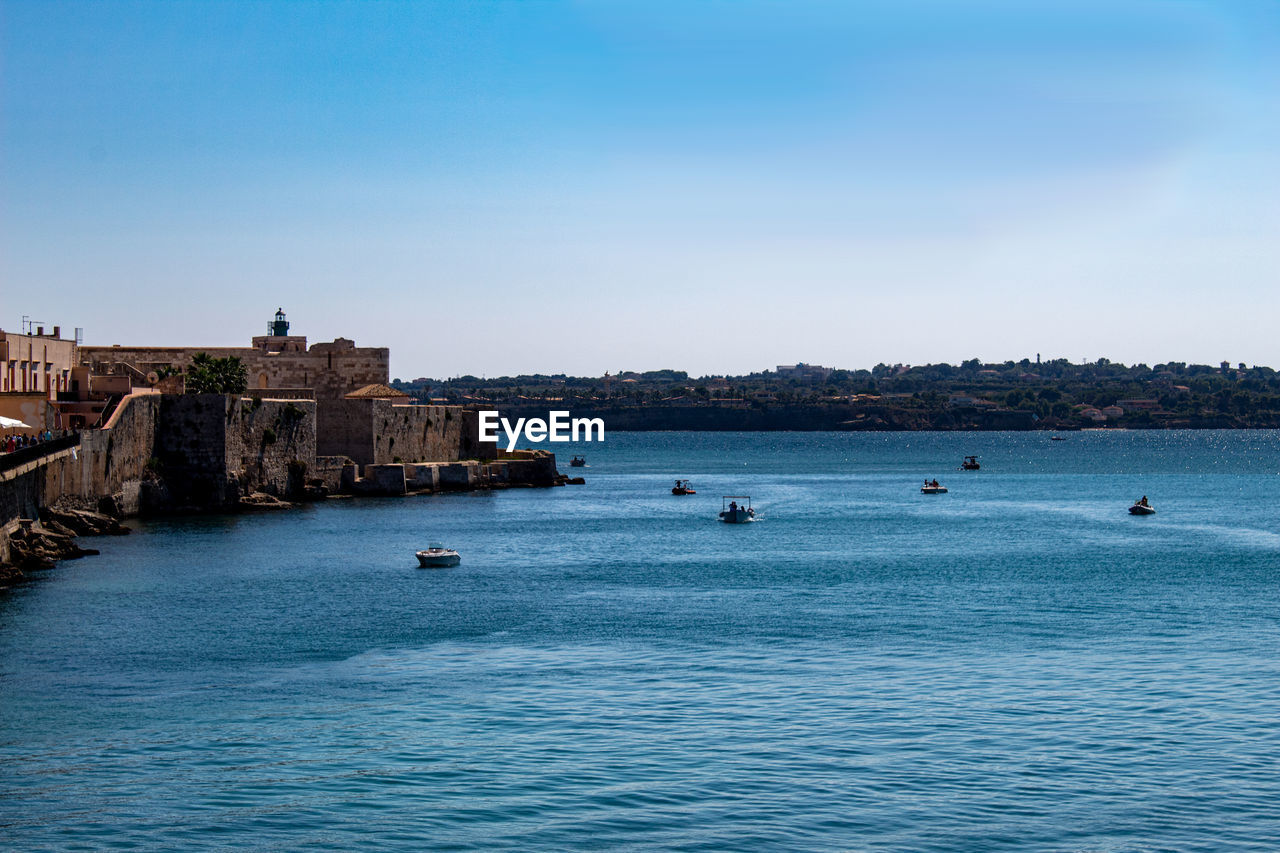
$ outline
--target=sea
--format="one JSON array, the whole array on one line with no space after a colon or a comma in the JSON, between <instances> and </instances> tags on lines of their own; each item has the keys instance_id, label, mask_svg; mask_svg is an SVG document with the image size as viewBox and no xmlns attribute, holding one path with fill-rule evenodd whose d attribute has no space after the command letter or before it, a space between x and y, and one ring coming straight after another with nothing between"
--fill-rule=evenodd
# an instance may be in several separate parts
<instances>
[{"instance_id":1,"label":"sea","mask_svg":"<svg viewBox=\"0 0 1280 853\"><path fill-rule=\"evenodd\" d=\"M102 555L64 563L0 594L0 848L8 850L1277 851L1280 841L1280 434L1264 431L1090 431L995 433L609 433L603 443L556 446L563 470L584 476L586 485L416 497L331 500L291 511L137 521L132 536L89 541ZM460 566L420 570L413 552L434 541L460 551ZM757 521L735 526L717 521L725 495L749 496ZM1126 512L1144 494L1158 512L1143 518ZM674 479L690 478L697 495L673 496ZM949 488L945 495L920 494L926 477ZM977 455L981 470L958 471L963 456ZM584 454L588 467L568 469L570 454Z\"/></svg>"}]
</instances>

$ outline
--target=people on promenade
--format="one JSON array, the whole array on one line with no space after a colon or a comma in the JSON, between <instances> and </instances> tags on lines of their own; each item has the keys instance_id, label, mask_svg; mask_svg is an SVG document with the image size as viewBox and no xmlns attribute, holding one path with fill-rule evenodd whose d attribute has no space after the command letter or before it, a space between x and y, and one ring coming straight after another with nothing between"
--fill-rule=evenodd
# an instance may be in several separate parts
<instances>
[{"instance_id":1,"label":"people on promenade","mask_svg":"<svg viewBox=\"0 0 1280 853\"><path fill-rule=\"evenodd\" d=\"M46 430L43 432L30 435L24 434L11 434L6 437L0 437L0 452L9 453L39 445L53 440L52 432Z\"/></svg>"},{"instance_id":2,"label":"people on promenade","mask_svg":"<svg viewBox=\"0 0 1280 853\"><path fill-rule=\"evenodd\" d=\"M49 428L29 435L28 434L12 433L8 435L0 435L0 453L11 453L15 451L38 446L60 439L65 439L76 434L76 430L62 429L56 433Z\"/></svg>"}]
</instances>

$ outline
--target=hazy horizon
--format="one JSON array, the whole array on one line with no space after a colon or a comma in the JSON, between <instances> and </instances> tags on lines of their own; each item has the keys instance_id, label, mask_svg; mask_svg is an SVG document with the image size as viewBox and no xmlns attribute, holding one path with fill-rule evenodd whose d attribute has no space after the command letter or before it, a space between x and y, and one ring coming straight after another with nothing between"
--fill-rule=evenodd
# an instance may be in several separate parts
<instances>
[{"instance_id":1,"label":"hazy horizon","mask_svg":"<svg viewBox=\"0 0 1280 853\"><path fill-rule=\"evenodd\" d=\"M245 346L283 306L296 334L390 348L393 378L675 369L698 375L753 372L800 361L838 367L1062 358L1140 363L1267 364L1276 360L1272 322L1280 311L1280 6L1268 2L878 3L440 3L0 2L0 327L18 332L22 315L85 332L86 344Z\"/></svg>"},{"instance_id":2,"label":"hazy horizon","mask_svg":"<svg viewBox=\"0 0 1280 853\"><path fill-rule=\"evenodd\" d=\"M525 376L564 376L570 379L603 378L603 374L575 374L556 371L551 373L481 374L456 374L448 376L393 376L393 381L412 383L419 379L428 379L432 381L454 381L467 377L489 380ZM1076 367L1100 364L1102 360L1125 369L1144 367L1150 369L1174 363L1190 367L1207 367L1216 370L1221 369L1222 361L1212 363L1177 360L1126 363L1102 357L1086 362L1070 362ZM911 364L883 362L863 367L856 367L840 365L815 365L824 368L852 372L865 371L870 372L881 365L891 368L926 368L946 365L958 369L965 360L955 362L938 362ZM690 381L717 378L743 378L754 375L774 372L779 365L769 367L728 373L696 374L690 371L684 371ZM627 368L609 372L611 376L667 372L680 373L684 368L674 367L633 369ZM1030 362L1029 367L1034 368L1038 364L1035 358L984 361L983 366L1014 364L1019 365L1025 360ZM1246 364L1244 368L1259 368L1275 370L1270 364ZM1244 363L1228 362L1229 369L1237 369ZM1055 359L1041 359L1046 364Z\"/></svg>"}]
</instances>

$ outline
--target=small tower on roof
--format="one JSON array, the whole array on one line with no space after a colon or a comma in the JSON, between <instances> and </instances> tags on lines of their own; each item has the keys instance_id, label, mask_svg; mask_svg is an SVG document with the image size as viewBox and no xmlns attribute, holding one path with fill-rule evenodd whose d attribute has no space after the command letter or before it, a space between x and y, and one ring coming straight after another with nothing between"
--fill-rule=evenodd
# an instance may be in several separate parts
<instances>
[{"instance_id":1,"label":"small tower on roof","mask_svg":"<svg viewBox=\"0 0 1280 853\"><path fill-rule=\"evenodd\" d=\"M278 308L273 321L269 322L267 331L269 336L278 337L283 337L287 336L290 325L282 308Z\"/></svg>"},{"instance_id":2,"label":"small tower on roof","mask_svg":"<svg viewBox=\"0 0 1280 853\"><path fill-rule=\"evenodd\" d=\"M268 322L266 335L252 338L253 347L263 353L305 352L307 348L305 336L289 336L290 325L281 307L275 314L273 320Z\"/></svg>"}]
</instances>

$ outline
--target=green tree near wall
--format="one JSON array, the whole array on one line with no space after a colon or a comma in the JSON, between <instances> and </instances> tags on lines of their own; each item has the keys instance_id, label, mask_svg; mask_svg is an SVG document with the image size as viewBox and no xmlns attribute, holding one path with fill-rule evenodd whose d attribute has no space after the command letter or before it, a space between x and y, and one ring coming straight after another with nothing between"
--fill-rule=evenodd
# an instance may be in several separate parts
<instances>
[{"instance_id":1,"label":"green tree near wall","mask_svg":"<svg viewBox=\"0 0 1280 853\"><path fill-rule=\"evenodd\" d=\"M196 353L186 374L186 392L192 394L216 393L233 394L243 393L247 387L247 372L239 357L214 358L205 353Z\"/></svg>"}]
</instances>

